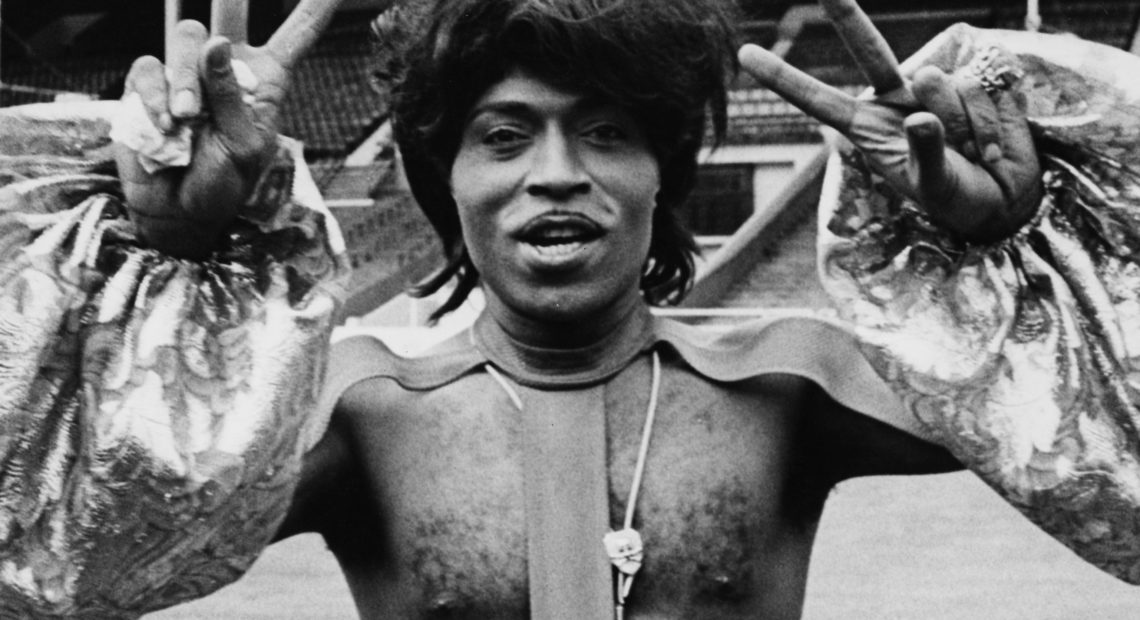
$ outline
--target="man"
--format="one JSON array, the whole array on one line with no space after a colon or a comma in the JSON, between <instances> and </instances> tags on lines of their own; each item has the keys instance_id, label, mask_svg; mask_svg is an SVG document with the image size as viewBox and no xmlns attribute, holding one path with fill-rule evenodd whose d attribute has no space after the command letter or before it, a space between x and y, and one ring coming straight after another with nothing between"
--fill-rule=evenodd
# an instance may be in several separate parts
<instances>
[{"instance_id":1,"label":"man","mask_svg":"<svg viewBox=\"0 0 1140 620\"><path fill-rule=\"evenodd\" d=\"M947 451L917 437L924 429L893 399L844 331L803 319L740 329L720 338L649 316L647 304L679 297L691 277L690 239L670 213L691 188L708 105L716 128L724 132L724 68L731 66L730 17L718 3L465 1L435 3L426 13L426 38L411 48L394 107L398 137L414 193L444 241L450 263L429 290L458 275L456 303L479 281L488 305L473 329L421 359L402 360L369 340L353 340L334 350L325 397L310 419L329 428L308 455L279 538L303 531L321 532L337 556L363 617L724 617L797 618L800 614L813 535L828 491L839 481L859 475L947 471L961 466ZM821 89L753 47L743 49L740 62L759 79L847 134L895 190L922 203L932 220L977 243L1007 237L1033 215L1041 195L1039 166L1023 113L960 77L924 70L911 87L852 1L825 2L875 88L875 97L859 101ZM136 63L128 83L157 127L171 129L196 120L192 159L185 171L148 172L131 148L117 152L126 205L145 242L165 255L194 259L234 256L224 235L242 210L275 222L262 173L276 154L273 118L296 47L287 35L259 50L208 37L203 26L184 23L165 67L152 58ZM231 49L257 79L245 97L231 65ZM942 124L921 106L948 119L979 119L973 123L951 123L946 138L966 155L944 148ZM221 24L214 30L241 39L243 29Z\"/></svg>"},{"instance_id":2,"label":"man","mask_svg":"<svg viewBox=\"0 0 1140 620\"><path fill-rule=\"evenodd\" d=\"M626 3L595 13L584 3L443 2L428 13L427 38L409 50L394 109L397 133L413 190L452 252L446 275L460 275L459 300L477 274L488 304L474 328L425 359L401 360L368 339L352 340L334 349L326 407L335 407L329 431L312 453L283 534L320 531L340 561L363 617L608 617L616 609L632 616L796 618L800 615L812 539L826 496L838 481L857 475L946 471L959 466L946 452L851 409L885 417L889 405L853 348L823 326L794 323L736 331L723 341L647 316L646 299L676 296L689 275L671 211L691 186L707 101L722 101L728 23L715 6ZM936 184L963 184L971 205L1008 206L988 174L960 158L961 169L984 179L950 182L927 169L913 188L952 205ZM611 569L602 553L602 533L611 529L629 537L626 552L614 551L632 572ZM1025 126L1018 146L1029 151L1016 196L1032 204L1039 193ZM933 122L920 116L911 131L920 143ZM885 93L906 94L898 74Z\"/></svg>"}]
</instances>

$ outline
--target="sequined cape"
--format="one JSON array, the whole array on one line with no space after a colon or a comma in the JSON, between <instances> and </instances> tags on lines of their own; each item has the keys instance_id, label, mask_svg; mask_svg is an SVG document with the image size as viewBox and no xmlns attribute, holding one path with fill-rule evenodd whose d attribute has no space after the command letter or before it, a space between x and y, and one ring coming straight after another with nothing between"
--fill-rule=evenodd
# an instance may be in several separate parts
<instances>
[{"instance_id":1,"label":"sequined cape","mask_svg":"<svg viewBox=\"0 0 1140 620\"><path fill-rule=\"evenodd\" d=\"M933 226L917 206L893 192L853 152L841 150L831 160L821 201L820 258L822 280L871 361L927 432L1035 523L1093 564L1130 583L1140 583L1140 392L1140 130L1140 57L1070 36L980 30L957 25L931 42L901 67L906 75L927 64L955 73L996 47L1010 69L1024 73L1012 88L1027 102L1029 121L1043 164L1046 195L1038 215L1013 237L988 245L971 244Z\"/></svg>"},{"instance_id":2,"label":"sequined cape","mask_svg":"<svg viewBox=\"0 0 1140 620\"><path fill-rule=\"evenodd\" d=\"M223 249L199 263L173 259L142 246L125 213L108 143L109 118L118 102L26 106L0 112L0 618L127 618L205 595L240 576L269 541L290 504L302 457L324 427L309 417L321 382L332 318L347 269L342 241L304 170L293 167L300 150L285 145Z\"/></svg>"}]
</instances>

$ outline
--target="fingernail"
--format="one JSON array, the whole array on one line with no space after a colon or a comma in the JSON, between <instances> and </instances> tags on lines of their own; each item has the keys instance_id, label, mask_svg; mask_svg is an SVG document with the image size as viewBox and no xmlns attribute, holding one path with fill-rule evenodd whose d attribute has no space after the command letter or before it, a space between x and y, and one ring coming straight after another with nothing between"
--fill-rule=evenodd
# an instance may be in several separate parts
<instances>
[{"instance_id":1,"label":"fingernail","mask_svg":"<svg viewBox=\"0 0 1140 620\"><path fill-rule=\"evenodd\" d=\"M158 118L159 129L165 133L169 133L173 128L174 123L170 113L165 112L160 114Z\"/></svg>"},{"instance_id":2,"label":"fingernail","mask_svg":"<svg viewBox=\"0 0 1140 620\"><path fill-rule=\"evenodd\" d=\"M193 92L189 90L182 90L177 93L172 103L171 110L175 116L184 117L191 116L196 113L196 100Z\"/></svg>"},{"instance_id":3,"label":"fingernail","mask_svg":"<svg viewBox=\"0 0 1140 620\"><path fill-rule=\"evenodd\" d=\"M983 158L988 162L992 163L1001 159L1003 154L1000 146L994 142L985 146L983 152Z\"/></svg>"},{"instance_id":4,"label":"fingernail","mask_svg":"<svg viewBox=\"0 0 1140 620\"><path fill-rule=\"evenodd\" d=\"M760 63L763 59L763 50L754 44L743 44L738 51L738 57L739 61L746 64L753 63Z\"/></svg>"},{"instance_id":5,"label":"fingernail","mask_svg":"<svg viewBox=\"0 0 1140 620\"><path fill-rule=\"evenodd\" d=\"M221 43L207 55L207 60L209 68L214 71L226 71L230 70L231 53L229 43Z\"/></svg>"}]
</instances>

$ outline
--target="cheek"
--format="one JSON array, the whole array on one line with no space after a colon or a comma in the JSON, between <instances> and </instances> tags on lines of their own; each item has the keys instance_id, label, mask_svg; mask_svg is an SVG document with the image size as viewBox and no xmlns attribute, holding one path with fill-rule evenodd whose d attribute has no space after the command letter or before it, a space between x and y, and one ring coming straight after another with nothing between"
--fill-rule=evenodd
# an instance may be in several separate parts
<instances>
[{"instance_id":1,"label":"cheek","mask_svg":"<svg viewBox=\"0 0 1140 620\"><path fill-rule=\"evenodd\" d=\"M480 193L473 180L480 178L478 172L458 157L452 168L448 181L452 198L459 210L460 218L465 219L465 212L478 203L477 197Z\"/></svg>"},{"instance_id":2,"label":"cheek","mask_svg":"<svg viewBox=\"0 0 1140 620\"><path fill-rule=\"evenodd\" d=\"M631 166L628 160L622 169L624 173L610 178L609 193L620 206L619 211L620 231L610 246L612 254L606 268L611 279L624 287L637 285L648 256L653 235L654 215L657 208L657 197L660 187L660 176L654 159Z\"/></svg>"},{"instance_id":3,"label":"cheek","mask_svg":"<svg viewBox=\"0 0 1140 620\"><path fill-rule=\"evenodd\" d=\"M457 208L462 234L467 243L469 253L480 245L477 241L487 236L492 223L494 196L494 188L487 185L484 180L490 177L482 172L478 166L472 166L458 158L453 167L450 180L451 194Z\"/></svg>"},{"instance_id":4,"label":"cheek","mask_svg":"<svg viewBox=\"0 0 1140 620\"><path fill-rule=\"evenodd\" d=\"M647 248L652 232L652 223L654 214L657 208L657 197L661 187L659 169L655 161L652 160L637 168L636 172L626 177L627 185L627 196L624 202L628 205L627 214L637 230L643 231L642 244Z\"/></svg>"},{"instance_id":5,"label":"cheek","mask_svg":"<svg viewBox=\"0 0 1140 620\"><path fill-rule=\"evenodd\" d=\"M473 264L479 272L484 273L489 253L493 252L493 247L495 234L492 214L480 211L477 207L465 206L457 201L461 233L469 257Z\"/></svg>"}]
</instances>

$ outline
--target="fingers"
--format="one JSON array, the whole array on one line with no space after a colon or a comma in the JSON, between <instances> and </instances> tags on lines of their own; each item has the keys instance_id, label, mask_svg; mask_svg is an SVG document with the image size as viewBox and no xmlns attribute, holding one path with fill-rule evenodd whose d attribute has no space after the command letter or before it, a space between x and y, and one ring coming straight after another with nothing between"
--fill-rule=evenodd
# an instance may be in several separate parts
<instances>
[{"instance_id":1,"label":"fingers","mask_svg":"<svg viewBox=\"0 0 1140 620\"><path fill-rule=\"evenodd\" d=\"M950 170L947 165L944 128L938 117L928 112L921 112L910 115L904 123L909 149L908 175L920 201L926 203L929 197L944 197L952 193L953 179Z\"/></svg>"},{"instance_id":2,"label":"fingers","mask_svg":"<svg viewBox=\"0 0 1140 620\"><path fill-rule=\"evenodd\" d=\"M982 87L977 79L967 76L949 76L936 67L926 66L915 73L913 89L919 102L938 117L946 128L947 140L964 155L971 160L993 163L1002 157L1002 139L1003 130L1001 116L992 98Z\"/></svg>"},{"instance_id":3,"label":"fingers","mask_svg":"<svg viewBox=\"0 0 1140 620\"><path fill-rule=\"evenodd\" d=\"M1018 229L1031 217L1042 194L1040 174L1032 148L1028 152L1029 162L1005 158L995 165L979 165L969 161L960 154L945 148L942 125L932 113L922 112L909 116L905 122L910 153L908 172L915 196L934 222L975 241L989 242L1006 237Z\"/></svg>"},{"instance_id":4,"label":"fingers","mask_svg":"<svg viewBox=\"0 0 1140 620\"><path fill-rule=\"evenodd\" d=\"M152 56L144 56L136 60L129 71L125 86L126 93L136 93L140 98L149 118L154 125L164 132L169 131L174 126L168 107L168 92L164 66L158 59Z\"/></svg>"},{"instance_id":5,"label":"fingers","mask_svg":"<svg viewBox=\"0 0 1140 620\"><path fill-rule=\"evenodd\" d=\"M1040 200L1043 190L1038 152L1026 118L1024 99L1017 92L1002 92L997 99L996 105L1001 124L1001 159L994 162L987 162L985 166L1000 187L1008 203L1008 219L1018 227L1035 212Z\"/></svg>"},{"instance_id":6,"label":"fingers","mask_svg":"<svg viewBox=\"0 0 1140 620\"><path fill-rule=\"evenodd\" d=\"M170 72L170 112L176 119L184 119L196 116L201 113L201 97L198 67L199 58L208 36L205 27L199 22L188 20L178 23L175 29L173 39L168 45L167 56L167 66Z\"/></svg>"},{"instance_id":7,"label":"fingers","mask_svg":"<svg viewBox=\"0 0 1140 620\"><path fill-rule=\"evenodd\" d=\"M740 49L739 58L742 68L755 77L761 84L819 121L845 134L850 130L857 104L853 97L819 81L793 67L767 50L755 45L747 44Z\"/></svg>"},{"instance_id":8,"label":"fingers","mask_svg":"<svg viewBox=\"0 0 1140 620\"><path fill-rule=\"evenodd\" d=\"M334 14L342 0L302 0L282 26L276 31L265 46L266 51L283 67L291 67L312 45ZM377 7L382 9L387 7Z\"/></svg>"},{"instance_id":9,"label":"fingers","mask_svg":"<svg viewBox=\"0 0 1140 620\"><path fill-rule=\"evenodd\" d=\"M1025 98L1020 92L1002 92L996 102L997 111L1001 126L1001 141L1003 158L1013 162L1022 163L1035 163L1038 158L1038 152L1028 123Z\"/></svg>"},{"instance_id":10,"label":"fingers","mask_svg":"<svg viewBox=\"0 0 1140 620\"><path fill-rule=\"evenodd\" d=\"M946 149L944 128L936 116L927 112L919 112L908 117L904 123L909 147L908 176L917 198L933 221L952 230L960 232L973 239L985 239L995 235L995 229L989 218L993 206L1002 201L997 186L984 170L969 162L959 153Z\"/></svg>"},{"instance_id":11,"label":"fingers","mask_svg":"<svg viewBox=\"0 0 1140 620\"><path fill-rule=\"evenodd\" d=\"M203 59L202 75L205 77L204 84L215 128L234 157L239 160L258 149L260 142L257 130L253 123L250 110L243 99L243 91L238 82L233 70L231 44L227 39L215 37L208 42Z\"/></svg>"},{"instance_id":12,"label":"fingers","mask_svg":"<svg viewBox=\"0 0 1140 620\"><path fill-rule=\"evenodd\" d=\"M955 81L957 89L968 116L976 149L982 161L993 164L1002 158L1001 136L1002 132L1001 122L997 108L991 96L983 88L979 80L972 78L962 78Z\"/></svg>"},{"instance_id":13,"label":"fingers","mask_svg":"<svg viewBox=\"0 0 1140 620\"><path fill-rule=\"evenodd\" d=\"M249 0L212 0L211 11L211 21L210 32L212 36L228 38L234 44L246 43L248 39L248 20Z\"/></svg>"},{"instance_id":14,"label":"fingers","mask_svg":"<svg viewBox=\"0 0 1140 620\"><path fill-rule=\"evenodd\" d=\"M898 62L886 41L854 0L821 0L821 4L858 65L877 94L883 94L902 87L904 83L899 70Z\"/></svg>"},{"instance_id":15,"label":"fingers","mask_svg":"<svg viewBox=\"0 0 1140 620\"><path fill-rule=\"evenodd\" d=\"M973 147L969 119L956 89L947 75L937 67L924 66L914 74L913 90L918 102L937 117L944 128L947 142L962 149L967 157L976 158L978 154Z\"/></svg>"}]
</instances>

